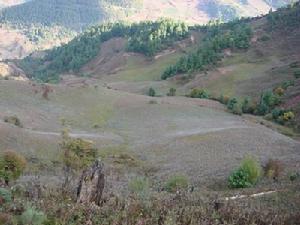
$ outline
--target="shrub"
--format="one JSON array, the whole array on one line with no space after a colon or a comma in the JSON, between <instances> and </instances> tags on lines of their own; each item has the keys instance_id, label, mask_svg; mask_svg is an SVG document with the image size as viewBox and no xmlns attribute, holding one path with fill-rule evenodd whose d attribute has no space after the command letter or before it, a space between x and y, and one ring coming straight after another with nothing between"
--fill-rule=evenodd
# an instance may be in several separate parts
<instances>
[{"instance_id":1,"label":"shrub","mask_svg":"<svg viewBox=\"0 0 300 225\"><path fill-rule=\"evenodd\" d=\"M288 81L286 81L281 84L283 85L281 85L283 89L287 89L288 87L296 85L294 84L296 83L292 80Z\"/></svg>"},{"instance_id":2,"label":"shrub","mask_svg":"<svg viewBox=\"0 0 300 225\"><path fill-rule=\"evenodd\" d=\"M247 113L251 114L254 113L255 109L255 103L249 98L245 98L242 103L242 111L243 113Z\"/></svg>"},{"instance_id":3,"label":"shrub","mask_svg":"<svg viewBox=\"0 0 300 225\"><path fill-rule=\"evenodd\" d=\"M148 94L149 96L154 97L156 94L155 90L151 87L150 89L149 87Z\"/></svg>"},{"instance_id":4,"label":"shrub","mask_svg":"<svg viewBox=\"0 0 300 225\"><path fill-rule=\"evenodd\" d=\"M235 114L240 115L242 114L242 108L240 104L239 103L236 98L232 98L228 101L227 108L227 109L231 112Z\"/></svg>"},{"instance_id":5,"label":"shrub","mask_svg":"<svg viewBox=\"0 0 300 225\"><path fill-rule=\"evenodd\" d=\"M298 179L299 179L300 175L298 172L292 172L294 173L290 173L289 176L290 181L294 181Z\"/></svg>"},{"instance_id":6,"label":"shrub","mask_svg":"<svg viewBox=\"0 0 300 225\"><path fill-rule=\"evenodd\" d=\"M283 115L283 120L287 122L288 121L290 121L294 119L295 117L294 113L291 111L287 112L286 111Z\"/></svg>"},{"instance_id":7,"label":"shrub","mask_svg":"<svg viewBox=\"0 0 300 225\"><path fill-rule=\"evenodd\" d=\"M209 96L208 92L203 89L193 89L189 95L189 97L194 98L209 98Z\"/></svg>"},{"instance_id":8,"label":"shrub","mask_svg":"<svg viewBox=\"0 0 300 225\"><path fill-rule=\"evenodd\" d=\"M264 173L266 177L275 179L276 180L278 179L281 174L283 170L283 166L281 162L277 160L274 160L270 159L266 164L264 167Z\"/></svg>"},{"instance_id":9,"label":"shrub","mask_svg":"<svg viewBox=\"0 0 300 225\"><path fill-rule=\"evenodd\" d=\"M291 111L287 109L282 109L276 108L274 109L273 109L271 113L272 115L272 119L273 119L277 122L284 125L286 123L294 120L295 116L295 114Z\"/></svg>"},{"instance_id":10,"label":"shrub","mask_svg":"<svg viewBox=\"0 0 300 225\"><path fill-rule=\"evenodd\" d=\"M167 96L175 96L176 94L176 89L174 88L170 88L168 94L167 92Z\"/></svg>"},{"instance_id":11,"label":"shrub","mask_svg":"<svg viewBox=\"0 0 300 225\"><path fill-rule=\"evenodd\" d=\"M300 69L298 69L294 71L294 75L296 79L297 77L297 79L300 78Z\"/></svg>"},{"instance_id":12,"label":"shrub","mask_svg":"<svg viewBox=\"0 0 300 225\"><path fill-rule=\"evenodd\" d=\"M4 188L0 188L0 199L1 197L4 201L4 202L8 203L6 202L11 202L12 198L11 193L10 191Z\"/></svg>"},{"instance_id":13,"label":"shrub","mask_svg":"<svg viewBox=\"0 0 300 225\"><path fill-rule=\"evenodd\" d=\"M88 166L95 161L97 152L97 149L93 147L93 142L79 138L70 138L67 133L66 133L62 135L63 137L63 141L60 145L64 155L63 158L64 163L67 168L77 169L81 169Z\"/></svg>"},{"instance_id":14,"label":"shrub","mask_svg":"<svg viewBox=\"0 0 300 225\"><path fill-rule=\"evenodd\" d=\"M284 114L285 110L277 108L276 108L272 110L271 113L274 120L276 120L281 116Z\"/></svg>"},{"instance_id":15,"label":"shrub","mask_svg":"<svg viewBox=\"0 0 300 225\"><path fill-rule=\"evenodd\" d=\"M34 208L30 207L27 207L25 211L24 211L20 217L20 222L23 224L38 225L42 225L45 220L46 222L46 218L47 219L44 213L40 211L38 211Z\"/></svg>"},{"instance_id":16,"label":"shrub","mask_svg":"<svg viewBox=\"0 0 300 225\"><path fill-rule=\"evenodd\" d=\"M26 159L21 155L13 151L5 151L0 157L0 178L3 178L8 185L9 180L10 181L19 178L19 177L22 173L24 170L26 166Z\"/></svg>"},{"instance_id":17,"label":"shrub","mask_svg":"<svg viewBox=\"0 0 300 225\"><path fill-rule=\"evenodd\" d=\"M246 157L242 162L240 167L231 174L228 180L229 182L229 186L233 188L244 188L249 187L256 184L261 175L261 171L262 171L261 167L257 161L251 157Z\"/></svg>"},{"instance_id":18,"label":"shrub","mask_svg":"<svg viewBox=\"0 0 300 225\"><path fill-rule=\"evenodd\" d=\"M274 107L280 103L280 99L279 96L270 91L266 91L262 93L259 104L257 107L256 114L261 115L265 115L270 112L270 110L274 108Z\"/></svg>"},{"instance_id":19,"label":"shrub","mask_svg":"<svg viewBox=\"0 0 300 225\"><path fill-rule=\"evenodd\" d=\"M250 157L246 157L242 162L241 167L247 174L248 172L249 178L249 182L252 184L256 184L256 183L261 176L262 172L262 169L260 165L254 158Z\"/></svg>"},{"instance_id":20,"label":"shrub","mask_svg":"<svg viewBox=\"0 0 300 225\"><path fill-rule=\"evenodd\" d=\"M148 197L150 190L149 180L146 178L142 177L138 177L131 180L128 185L130 191L134 193L139 197L144 199L144 198Z\"/></svg>"},{"instance_id":21,"label":"shrub","mask_svg":"<svg viewBox=\"0 0 300 225\"><path fill-rule=\"evenodd\" d=\"M23 126L20 120L17 116L8 116L4 117L4 122L9 123L22 128Z\"/></svg>"},{"instance_id":22,"label":"shrub","mask_svg":"<svg viewBox=\"0 0 300 225\"><path fill-rule=\"evenodd\" d=\"M274 92L275 94L279 96L283 96L285 91L282 87L279 87L275 89Z\"/></svg>"},{"instance_id":23,"label":"shrub","mask_svg":"<svg viewBox=\"0 0 300 225\"><path fill-rule=\"evenodd\" d=\"M262 116L267 114L270 110L270 108L263 102L259 102L261 103L257 105L255 112L255 114L260 115Z\"/></svg>"},{"instance_id":24,"label":"shrub","mask_svg":"<svg viewBox=\"0 0 300 225\"><path fill-rule=\"evenodd\" d=\"M188 182L189 184L187 177L186 177L182 175L176 175L169 178L165 185L165 189L169 192L175 192L179 190L186 189L188 186Z\"/></svg>"},{"instance_id":25,"label":"shrub","mask_svg":"<svg viewBox=\"0 0 300 225\"><path fill-rule=\"evenodd\" d=\"M241 168L239 168L231 174L228 180L229 182L229 186L232 188L244 188L251 187L251 183L249 181L249 174Z\"/></svg>"}]
</instances>

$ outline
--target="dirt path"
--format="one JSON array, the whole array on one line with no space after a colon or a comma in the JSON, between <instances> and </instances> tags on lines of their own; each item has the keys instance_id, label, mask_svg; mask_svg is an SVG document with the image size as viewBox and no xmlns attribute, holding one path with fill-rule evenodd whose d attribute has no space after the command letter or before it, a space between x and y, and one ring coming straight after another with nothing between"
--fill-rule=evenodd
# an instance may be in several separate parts
<instances>
[{"instance_id":1,"label":"dirt path","mask_svg":"<svg viewBox=\"0 0 300 225\"><path fill-rule=\"evenodd\" d=\"M73 138L82 138L97 139L116 140L122 140L124 139L120 136L116 134L112 133L108 133L106 132L101 134L99 133L92 133L84 131L79 131L77 132L73 132L69 133L69 136ZM61 136L61 132L45 131L34 130L26 128L19 128L24 132L25 132L29 134L47 136L54 136L56 137ZM0 125L10 126L14 126L12 125L10 125L1 121L0 120Z\"/></svg>"}]
</instances>

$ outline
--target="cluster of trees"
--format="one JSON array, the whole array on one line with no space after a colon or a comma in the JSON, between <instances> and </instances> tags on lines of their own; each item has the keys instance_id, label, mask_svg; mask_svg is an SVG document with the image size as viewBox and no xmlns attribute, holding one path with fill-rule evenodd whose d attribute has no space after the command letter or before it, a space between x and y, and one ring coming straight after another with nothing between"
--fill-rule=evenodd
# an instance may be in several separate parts
<instances>
[{"instance_id":1,"label":"cluster of trees","mask_svg":"<svg viewBox=\"0 0 300 225\"><path fill-rule=\"evenodd\" d=\"M139 52L144 54L148 56L153 56L154 54L171 45L176 41L186 38L189 34L189 30L188 26L184 23L179 23L171 20L163 19L165 20L160 20L156 22L143 22L139 24L133 24L131 28L135 31L131 33L129 38L128 49L130 51Z\"/></svg>"},{"instance_id":2,"label":"cluster of trees","mask_svg":"<svg viewBox=\"0 0 300 225\"><path fill-rule=\"evenodd\" d=\"M290 5L285 8L281 8L279 9L275 12L270 11L270 12L267 16L268 23L270 28L273 29L283 29L296 27L300 25L300 5L299 1L295 3Z\"/></svg>"},{"instance_id":3,"label":"cluster of trees","mask_svg":"<svg viewBox=\"0 0 300 225\"><path fill-rule=\"evenodd\" d=\"M46 55L43 59L39 59L29 56L20 62L20 67L33 78L47 82L55 81L59 78L59 74L68 71L78 72L81 67L95 57L98 53L101 47L101 43L115 37L124 37L128 39L128 51L139 52L149 56L153 55L156 52L165 48L175 40L179 40L185 37L188 33L188 28L185 24L168 20L161 20L156 22L146 22L130 24L121 22L115 23L109 23L89 28L87 31L77 37L67 44L48 51Z\"/></svg>"},{"instance_id":4,"label":"cluster of trees","mask_svg":"<svg viewBox=\"0 0 300 225\"><path fill-rule=\"evenodd\" d=\"M176 64L168 67L163 73L161 77L163 80L181 73L191 73L191 72L204 70L206 66L215 64L223 57L222 50L229 48L245 49L249 47L252 34L252 30L247 24L240 21L235 21L223 25L218 22L214 23L211 23L205 28L206 32L206 37L204 41L200 45L197 50L189 53L185 56L181 57Z\"/></svg>"},{"instance_id":5,"label":"cluster of trees","mask_svg":"<svg viewBox=\"0 0 300 225\"><path fill-rule=\"evenodd\" d=\"M7 28L17 30L19 31L24 35L32 42L36 44L41 44L41 43L55 40L62 41L68 39L74 38L77 34L77 32L61 26L47 26L40 24L30 24L16 23L12 23L5 21L1 22L0 20L0 26L9 27Z\"/></svg>"},{"instance_id":6,"label":"cluster of trees","mask_svg":"<svg viewBox=\"0 0 300 225\"><path fill-rule=\"evenodd\" d=\"M96 0L32 0L34 1L29 1L23 4L17 5L3 9L0 16L0 21L7 21L12 23L25 24L29 25L32 24L39 24L48 26L57 25L63 26L67 28L71 28L75 30L79 30L90 25L104 20L106 17L105 13L100 1Z\"/></svg>"},{"instance_id":7,"label":"cluster of trees","mask_svg":"<svg viewBox=\"0 0 300 225\"><path fill-rule=\"evenodd\" d=\"M90 26L106 21L111 21L114 16L119 19L122 18L122 14L129 12L130 8L135 7L139 7L143 4L143 0L66 0L31 0L33 1L28 1L23 4L16 5L11 7L5 8L0 12L0 21L5 21L18 24L27 24L25 25L37 24L45 26L50 26L57 25L78 31L80 31ZM120 8L112 13L108 11L113 7Z\"/></svg>"}]
</instances>

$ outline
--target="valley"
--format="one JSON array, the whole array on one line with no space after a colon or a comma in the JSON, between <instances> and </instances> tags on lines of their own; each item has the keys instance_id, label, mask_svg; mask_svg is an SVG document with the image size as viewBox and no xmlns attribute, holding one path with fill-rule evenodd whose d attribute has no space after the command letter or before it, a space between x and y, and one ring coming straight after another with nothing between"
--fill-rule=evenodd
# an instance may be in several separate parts
<instances>
[{"instance_id":1,"label":"valley","mask_svg":"<svg viewBox=\"0 0 300 225\"><path fill-rule=\"evenodd\" d=\"M0 67L0 128L0 167L0 224L36 224L40 225L77 224L231 224L297 224L300 202L300 134L300 81L298 72L300 67L300 34L299 13L300 7L299 3L273 12L266 16L223 23L212 22L204 26L189 26L184 23L163 19L153 22L104 24L92 27L71 40L73 33L66 40L66 44L60 47L61 35L51 43L45 40L40 49L30 46L28 50L17 45L22 40L25 45L30 45L25 36L15 34L9 45L3 47L11 51L2 53L3 61ZM100 204L88 195L95 189L83 186L101 183L101 172L105 178ZM101 162L101 171L84 178L85 173L98 167L94 163L98 158ZM167 4L182 9L182 1L161 1L162 6ZM21 156L28 162L16 179L14 174L22 163ZM107 3L112 10L121 5L132 6L126 1L116 5ZM143 7L165 7L145 1ZM254 6L257 1L249 1L248 8ZM81 193L77 183L83 184ZM79 196L83 196L84 202L79 202ZM2 166L7 162L14 166ZM189 1L191 6L198 1ZM258 3L267 4L264 0Z\"/></svg>"}]
</instances>

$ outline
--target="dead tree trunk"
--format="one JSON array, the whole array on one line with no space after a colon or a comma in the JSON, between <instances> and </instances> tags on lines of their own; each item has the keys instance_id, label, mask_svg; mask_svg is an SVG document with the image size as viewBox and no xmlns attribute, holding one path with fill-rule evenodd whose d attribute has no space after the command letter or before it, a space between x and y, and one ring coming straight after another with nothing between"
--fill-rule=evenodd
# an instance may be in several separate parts
<instances>
[{"instance_id":1,"label":"dead tree trunk","mask_svg":"<svg viewBox=\"0 0 300 225\"><path fill-rule=\"evenodd\" d=\"M80 178L77 190L77 202L80 203L93 203L99 206L100 206L103 191L105 183L105 180L103 170L103 164L99 161L97 160L92 167L84 171L83 172Z\"/></svg>"}]
</instances>

